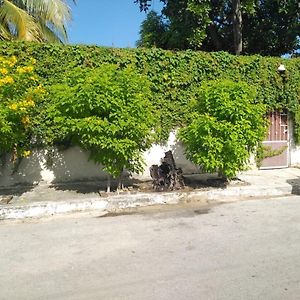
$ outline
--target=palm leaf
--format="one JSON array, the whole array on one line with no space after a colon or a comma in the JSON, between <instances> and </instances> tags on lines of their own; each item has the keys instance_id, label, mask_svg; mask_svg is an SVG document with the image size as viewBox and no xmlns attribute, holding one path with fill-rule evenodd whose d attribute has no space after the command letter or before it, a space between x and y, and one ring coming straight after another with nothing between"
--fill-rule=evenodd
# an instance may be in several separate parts
<instances>
[{"instance_id":1,"label":"palm leaf","mask_svg":"<svg viewBox=\"0 0 300 300\"><path fill-rule=\"evenodd\" d=\"M41 40L39 28L35 21L33 17L24 10L19 7L10 1L6 0L3 0L0 6L0 23L10 29L11 35L16 37L16 39L23 40Z\"/></svg>"},{"instance_id":2,"label":"palm leaf","mask_svg":"<svg viewBox=\"0 0 300 300\"><path fill-rule=\"evenodd\" d=\"M6 25L5 27L5 24L1 24L1 21L0 23L0 40L12 40L13 38L9 29Z\"/></svg>"},{"instance_id":3,"label":"palm leaf","mask_svg":"<svg viewBox=\"0 0 300 300\"><path fill-rule=\"evenodd\" d=\"M16 0L14 1L19 7L23 7L27 12L39 21L45 24L53 32L57 34L59 39L66 41L67 39L67 35L66 28L67 24L71 21L71 10L65 0Z\"/></svg>"},{"instance_id":4,"label":"palm leaf","mask_svg":"<svg viewBox=\"0 0 300 300\"><path fill-rule=\"evenodd\" d=\"M39 24L40 28L44 41L52 43L62 43L63 41L59 36L57 33L52 30L41 20L40 20Z\"/></svg>"}]
</instances>

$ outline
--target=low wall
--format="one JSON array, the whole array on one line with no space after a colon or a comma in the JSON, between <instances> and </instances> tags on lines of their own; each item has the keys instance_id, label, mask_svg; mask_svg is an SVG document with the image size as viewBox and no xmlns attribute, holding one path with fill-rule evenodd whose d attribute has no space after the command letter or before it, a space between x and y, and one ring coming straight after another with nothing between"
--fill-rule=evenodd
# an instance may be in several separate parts
<instances>
[{"instance_id":1,"label":"low wall","mask_svg":"<svg viewBox=\"0 0 300 300\"><path fill-rule=\"evenodd\" d=\"M294 135L294 129L293 122L291 117L289 117L289 124L288 122L289 128L289 156L288 160L289 166L295 167L300 166L300 146L298 146L295 144Z\"/></svg>"},{"instance_id":2,"label":"low wall","mask_svg":"<svg viewBox=\"0 0 300 300\"><path fill-rule=\"evenodd\" d=\"M46 150L34 151L32 155L28 158L24 158L16 170L13 170L13 166L8 160L0 169L0 188L8 188L17 185L34 185L39 183L52 184L60 184L74 182L81 182L102 181L107 179L107 174L102 170L102 166L96 164L88 159L88 153L77 147L73 147L63 151L56 150L53 155L53 159L50 163ZM149 169L152 164L160 164L160 160L164 157L165 152L171 150L173 154L177 167L181 167L184 174L190 174L201 173L200 168L196 166L186 159L183 146L176 139L175 133L172 132L166 145L153 145L148 151L144 153L144 158L146 165L142 174L133 174L134 178L142 180L150 180ZM300 166L300 146L296 147L291 139L290 145L289 158L289 166ZM252 157L249 166L251 169L256 168L254 157Z\"/></svg>"},{"instance_id":3,"label":"low wall","mask_svg":"<svg viewBox=\"0 0 300 300\"><path fill-rule=\"evenodd\" d=\"M55 151L52 156L48 156L46 150L40 151L34 151L32 155L28 158L24 158L16 170L13 170L13 166L8 159L4 165L0 169L0 188L4 188L19 185L34 185L40 183L52 184L57 184L69 182L88 181L97 181L107 179L107 174L102 170L102 166L96 164L88 159L88 154L78 147L73 147L63 151ZM171 150L173 154L177 166L182 168L185 174L199 173L200 169L186 159L182 145L176 140L175 133L171 133L168 141L165 146L157 145L153 145L151 149L143 154L146 165L142 174L133 174L134 178L142 180L150 179L149 169L152 164L160 164L160 160L164 157L164 152ZM49 158L54 157L50 163Z\"/></svg>"}]
</instances>

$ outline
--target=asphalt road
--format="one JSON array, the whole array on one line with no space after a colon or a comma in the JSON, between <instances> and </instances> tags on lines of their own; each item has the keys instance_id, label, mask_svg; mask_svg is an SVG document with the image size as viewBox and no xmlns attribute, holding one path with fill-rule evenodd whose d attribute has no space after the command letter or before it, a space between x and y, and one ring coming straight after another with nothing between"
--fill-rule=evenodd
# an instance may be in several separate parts
<instances>
[{"instance_id":1,"label":"asphalt road","mask_svg":"<svg viewBox=\"0 0 300 300\"><path fill-rule=\"evenodd\" d=\"M12 300L17 299L89 299L139 299L159 299L205 299L300 299L300 197L292 197L238 202L211 207L191 205L167 209L144 211L139 213L119 216L100 217L95 214L86 214L20 222L0 221L0 299Z\"/></svg>"}]
</instances>

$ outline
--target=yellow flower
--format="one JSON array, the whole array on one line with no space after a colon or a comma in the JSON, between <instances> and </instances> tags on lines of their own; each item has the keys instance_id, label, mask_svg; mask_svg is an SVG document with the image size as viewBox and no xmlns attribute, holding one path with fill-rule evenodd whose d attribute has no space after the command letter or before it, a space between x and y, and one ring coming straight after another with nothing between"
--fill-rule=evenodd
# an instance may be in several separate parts
<instances>
[{"instance_id":1,"label":"yellow flower","mask_svg":"<svg viewBox=\"0 0 300 300\"><path fill-rule=\"evenodd\" d=\"M40 85L39 86L35 88L35 92L38 94L43 94L47 91Z\"/></svg>"},{"instance_id":2,"label":"yellow flower","mask_svg":"<svg viewBox=\"0 0 300 300\"><path fill-rule=\"evenodd\" d=\"M35 102L33 101L31 97L29 97L23 101L22 102L22 106L27 107L27 106L31 106L34 107L35 106Z\"/></svg>"},{"instance_id":3,"label":"yellow flower","mask_svg":"<svg viewBox=\"0 0 300 300\"><path fill-rule=\"evenodd\" d=\"M28 99L27 101L27 105L30 106L34 107L35 106L35 102L31 99Z\"/></svg>"},{"instance_id":4,"label":"yellow flower","mask_svg":"<svg viewBox=\"0 0 300 300\"><path fill-rule=\"evenodd\" d=\"M15 104L11 104L9 107L10 109L15 110L18 108L17 104L13 103Z\"/></svg>"},{"instance_id":5,"label":"yellow flower","mask_svg":"<svg viewBox=\"0 0 300 300\"><path fill-rule=\"evenodd\" d=\"M10 76L8 76L4 78L6 81L6 83L13 83L14 81L14 79Z\"/></svg>"},{"instance_id":6,"label":"yellow flower","mask_svg":"<svg viewBox=\"0 0 300 300\"><path fill-rule=\"evenodd\" d=\"M15 65L17 61L16 57L14 56L13 55L10 59L9 64L11 67Z\"/></svg>"},{"instance_id":7,"label":"yellow flower","mask_svg":"<svg viewBox=\"0 0 300 300\"><path fill-rule=\"evenodd\" d=\"M3 75L7 75L8 74L8 70L5 68L0 68L0 73Z\"/></svg>"},{"instance_id":8,"label":"yellow flower","mask_svg":"<svg viewBox=\"0 0 300 300\"><path fill-rule=\"evenodd\" d=\"M25 71L23 67L17 67L17 71L20 75L21 74L25 73Z\"/></svg>"},{"instance_id":9,"label":"yellow flower","mask_svg":"<svg viewBox=\"0 0 300 300\"><path fill-rule=\"evenodd\" d=\"M23 67L19 67L18 66L17 71L19 74L30 73L32 72L34 68L31 66L25 66Z\"/></svg>"},{"instance_id":10,"label":"yellow flower","mask_svg":"<svg viewBox=\"0 0 300 300\"><path fill-rule=\"evenodd\" d=\"M13 106L13 109L18 108L19 108L20 111L25 112L29 107L33 107L35 106L35 102L33 101L31 97L28 97L17 105L12 104L11 107Z\"/></svg>"},{"instance_id":11,"label":"yellow flower","mask_svg":"<svg viewBox=\"0 0 300 300\"><path fill-rule=\"evenodd\" d=\"M34 70L33 66L27 66L23 68L26 70L24 71L28 72L32 72Z\"/></svg>"},{"instance_id":12,"label":"yellow flower","mask_svg":"<svg viewBox=\"0 0 300 300\"><path fill-rule=\"evenodd\" d=\"M28 78L34 81L38 80L37 79L37 77L35 76L31 76Z\"/></svg>"},{"instance_id":13,"label":"yellow flower","mask_svg":"<svg viewBox=\"0 0 300 300\"><path fill-rule=\"evenodd\" d=\"M10 66L10 67L14 66L17 61L16 57L14 56L10 57L12 58L2 57L1 55L0 60L1 65L6 66Z\"/></svg>"},{"instance_id":14,"label":"yellow flower","mask_svg":"<svg viewBox=\"0 0 300 300\"><path fill-rule=\"evenodd\" d=\"M31 151L29 150L24 150L22 154L23 157L29 157L31 155Z\"/></svg>"},{"instance_id":15,"label":"yellow flower","mask_svg":"<svg viewBox=\"0 0 300 300\"><path fill-rule=\"evenodd\" d=\"M30 120L28 116L24 116L21 121L22 121L23 125L26 127L30 124Z\"/></svg>"},{"instance_id":16,"label":"yellow flower","mask_svg":"<svg viewBox=\"0 0 300 300\"><path fill-rule=\"evenodd\" d=\"M14 80L11 76L7 76L2 79L0 79L0 84L9 84L14 82Z\"/></svg>"}]
</instances>

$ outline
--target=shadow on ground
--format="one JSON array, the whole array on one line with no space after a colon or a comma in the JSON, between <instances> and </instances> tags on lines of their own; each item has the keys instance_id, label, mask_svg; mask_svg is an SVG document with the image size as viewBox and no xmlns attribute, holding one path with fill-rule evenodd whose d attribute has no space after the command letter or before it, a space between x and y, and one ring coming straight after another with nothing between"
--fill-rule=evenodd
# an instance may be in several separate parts
<instances>
[{"instance_id":1,"label":"shadow on ground","mask_svg":"<svg viewBox=\"0 0 300 300\"><path fill-rule=\"evenodd\" d=\"M0 205L7 204L8 204L12 201L14 197L18 197L23 195L23 194L31 191L34 189L34 185L17 185L7 188L0 188Z\"/></svg>"},{"instance_id":2,"label":"shadow on ground","mask_svg":"<svg viewBox=\"0 0 300 300\"><path fill-rule=\"evenodd\" d=\"M152 181L144 181L136 179L126 178L124 181L124 189L117 191L118 181L113 179L111 182L111 193L106 193L107 181L77 182L54 183L50 185L43 185L43 184L28 186L21 186L21 185L10 188L0 190L0 204L4 205L9 204L22 204L32 202L42 202L46 201L90 199L90 198L111 196L115 194L125 193L129 194L146 193L158 193L161 191L154 191L152 187ZM187 192L195 190L223 189L227 187L228 183L213 174L192 174L184 177L185 183L185 187L179 191ZM245 185L248 184L242 181L236 180L230 183L234 182L234 185ZM168 192L169 190L162 189L161 192Z\"/></svg>"},{"instance_id":3,"label":"shadow on ground","mask_svg":"<svg viewBox=\"0 0 300 300\"><path fill-rule=\"evenodd\" d=\"M184 176L184 180L185 186L182 190L186 191L198 189L207 189L211 188L224 189L229 185L233 184L236 186L238 185L242 186L248 184L238 179L236 179L230 182L225 181L219 178L214 174L193 174ZM93 181L93 182L57 183L50 184L50 188L60 191L74 191L81 194L98 193L105 194L107 189L107 181ZM142 180L127 178L123 180L123 187L122 192L129 192L133 193L142 192L151 193L160 191L153 191L152 180ZM111 180L110 186L112 193L117 192L118 182L117 180ZM161 192L165 192L169 190L167 190L162 188Z\"/></svg>"}]
</instances>

